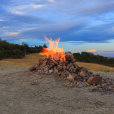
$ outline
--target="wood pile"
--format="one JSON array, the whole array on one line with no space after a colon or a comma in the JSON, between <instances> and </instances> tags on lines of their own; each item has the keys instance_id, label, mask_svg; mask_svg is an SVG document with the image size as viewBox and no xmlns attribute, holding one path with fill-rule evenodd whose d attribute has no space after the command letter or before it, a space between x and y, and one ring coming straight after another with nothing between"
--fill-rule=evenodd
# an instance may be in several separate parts
<instances>
[{"instance_id":1,"label":"wood pile","mask_svg":"<svg viewBox=\"0 0 114 114\"><path fill-rule=\"evenodd\" d=\"M38 73L39 74L44 74L57 73L58 75L59 76L67 79L72 82L75 81L79 82L83 82L87 83L91 85L101 85L102 81L102 76L101 78L99 74L94 74L91 72L86 69L88 68L83 67L79 67L76 63L76 59L74 59L73 55L71 53L67 53L65 57L65 60L60 60L60 56L56 54L57 55L54 55L52 59L52 57L44 58L46 59L41 59L39 60L39 64L35 65L28 69L31 71L34 71ZM78 85L80 85L79 83Z\"/></svg>"}]
</instances>

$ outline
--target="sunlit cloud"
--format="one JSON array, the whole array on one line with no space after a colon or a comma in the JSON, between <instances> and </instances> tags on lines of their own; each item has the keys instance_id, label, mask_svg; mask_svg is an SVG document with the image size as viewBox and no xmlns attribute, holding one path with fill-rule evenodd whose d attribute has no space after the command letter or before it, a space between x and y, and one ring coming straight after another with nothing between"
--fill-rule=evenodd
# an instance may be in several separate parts
<instances>
[{"instance_id":1,"label":"sunlit cloud","mask_svg":"<svg viewBox=\"0 0 114 114\"><path fill-rule=\"evenodd\" d=\"M81 51L84 52L97 52L97 50L89 50L87 51Z\"/></svg>"},{"instance_id":2,"label":"sunlit cloud","mask_svg":"<svg viewBox=\"0 0 114 114\"><path fill-rule=\"evenodd\" d=\"M89 51L85 51L88 52L97 52L97 50L87 50Z\"/></svg>"}]
</instances>

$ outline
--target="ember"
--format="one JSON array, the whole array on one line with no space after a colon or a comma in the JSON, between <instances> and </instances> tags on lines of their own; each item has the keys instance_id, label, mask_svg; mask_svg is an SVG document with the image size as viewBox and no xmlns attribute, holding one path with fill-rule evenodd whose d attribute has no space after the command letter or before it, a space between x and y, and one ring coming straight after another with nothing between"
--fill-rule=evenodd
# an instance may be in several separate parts
<instances>
[{"instance_id":1,"label":"ember","mask_svg":"<svg viewBox=\"0 0 114 114\"><path fill-rule=\"evenodd\" d=\"M50 46L49 46L48 50L47 48L43 48L43 52L40 53L40 55L43 55L47 57L45 59L41 59L39 60L39 64L38 64L34 66L29 69L31 71L35 71L39 74L41 73L48 74L53 73L57 73L59 77L60 76L63 77L69 80L70 81L79 81L84 82L88 83L87 82L92 85L96 85L101 84L101 82L102 78L98 75L96 73L96 75L91 72L90 72L86 69L88 68L80 67L76 64L76 59L74 59L73 55L70 53L66 53L68 54L63 53L64 50L62 48L58 48L58 45L60 38L58 40L54 41L51 40L53 39L49 39L46 37L44 38L48 41L49 41ZM78 83L79 87L81 86Z\"/></svg>"}]
</instances>

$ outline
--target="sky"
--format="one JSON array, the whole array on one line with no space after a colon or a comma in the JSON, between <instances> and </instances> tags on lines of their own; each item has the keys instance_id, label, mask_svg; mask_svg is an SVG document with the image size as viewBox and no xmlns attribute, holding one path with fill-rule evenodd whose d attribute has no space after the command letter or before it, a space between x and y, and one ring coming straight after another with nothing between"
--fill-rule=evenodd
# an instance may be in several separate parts
<instances>
[{"instance_id":1,"label":"sky","mask_svg":"<svg viewBox=\"0 0 114 114\"><path fill-rule=\"evenodd\" d=\"M54 40L60 38L60 40L59 47L64 49L64 52L70 51L71 52L80 52L84 51L91 52L94 54L97 54L108 57L114 57L114 0L0 0L0 36L2 39L7 41L11 43L20 44L23 42L27 43L30 46L41 45L45 44L49 47L49 43L44 39L44 35L45 36Z\"/></svg>"}]
</instances>

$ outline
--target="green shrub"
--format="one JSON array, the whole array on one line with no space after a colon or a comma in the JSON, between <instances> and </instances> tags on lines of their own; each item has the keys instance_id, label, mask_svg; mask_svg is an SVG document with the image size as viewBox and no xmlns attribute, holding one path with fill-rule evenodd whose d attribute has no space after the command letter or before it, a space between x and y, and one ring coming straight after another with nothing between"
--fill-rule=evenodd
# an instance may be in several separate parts
<instances>
[{"instance_id":1,"label":"green shrub","mask_svg":"<svg viewBox=\"0 0 114 114\"><path fill-rule=\"evenodd\" d=\"M4 57L4 51L3 46L0 40L0 59L1 61Z\"/></svg>"}]
</instances>

